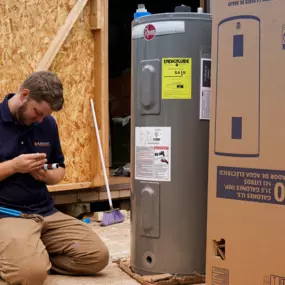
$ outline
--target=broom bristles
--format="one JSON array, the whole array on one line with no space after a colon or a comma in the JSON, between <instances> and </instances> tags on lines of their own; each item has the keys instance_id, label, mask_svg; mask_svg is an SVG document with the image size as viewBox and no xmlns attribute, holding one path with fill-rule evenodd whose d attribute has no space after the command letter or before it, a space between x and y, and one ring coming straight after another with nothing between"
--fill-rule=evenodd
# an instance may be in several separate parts
<instances>
[{"instance_id":1,"label":"broom bristles","mask_svg":"<svg viewBox=\"0 0 285 285\"><path fill-rule=\"evenodd\" d=\"M106 226L114 224L123 222L125 220L125 216L121 213L119 209L113 209L109 211L103 213L103 216L101 222L101 226Z\"/></svg>"}]
</instances>

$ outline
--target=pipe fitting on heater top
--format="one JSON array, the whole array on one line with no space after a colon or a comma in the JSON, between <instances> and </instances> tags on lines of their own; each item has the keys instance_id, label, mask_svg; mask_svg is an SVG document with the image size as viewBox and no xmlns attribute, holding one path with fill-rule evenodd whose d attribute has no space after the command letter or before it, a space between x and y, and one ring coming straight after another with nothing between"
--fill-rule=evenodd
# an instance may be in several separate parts
<instances>
[{"instance_id":1,"label":"pipe fitting on heater top","mask_svg":"<svg viewBox=\"0 0 285 285\"><path fill-rule=\"evenodd\" d=\"M56 169L60 166L59 165L58 163L54 163L52 164L44 164L43 167L44 170L49 170Z\"/></svg>"}]
</instances>

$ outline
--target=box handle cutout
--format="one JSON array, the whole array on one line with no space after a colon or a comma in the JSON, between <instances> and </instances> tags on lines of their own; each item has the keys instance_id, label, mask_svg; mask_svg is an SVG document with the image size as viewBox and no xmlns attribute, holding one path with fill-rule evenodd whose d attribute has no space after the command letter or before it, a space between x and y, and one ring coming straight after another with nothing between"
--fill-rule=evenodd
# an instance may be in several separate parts
<instances>
[{"instance_id":1,"label":"box handle cutout","mask_svg":"<svg viewBox=\"0 0 285 285\"><path fill-rule=\"evenodd\" d=\"M232 117L232 139L242 139L242 117Z\"/></svg>"},{"instance_id":2,"label":"box handle cutout","mask_svg":"<svg viewBox=\"0 0 285 285\"><path fill-rule=\"evenodd\" d=\"M215 256L216 256L222 259L223 260L225 260L226 254L225 240L223 239L219 240L220 241L215 240L213 241L214 245L214 250Z\"/></svg>"},{"instance_id":3,"label":"box handle cutout","mask_svg":"<svg viewBox=\"0 0 285 285\"><path fill-rule=\"evenodd\" d=\"M233 40L233 57L243 57L244 55L244 36L242 35L234 35Z\"/></svg>"}]
</instances>

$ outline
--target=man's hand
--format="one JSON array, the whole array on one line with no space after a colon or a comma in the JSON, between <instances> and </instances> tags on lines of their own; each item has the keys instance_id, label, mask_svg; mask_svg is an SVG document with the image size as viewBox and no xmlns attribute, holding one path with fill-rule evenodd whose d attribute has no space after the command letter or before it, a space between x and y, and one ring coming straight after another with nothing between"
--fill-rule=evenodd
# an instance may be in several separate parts
<instances>
[{"instance_id":1,"label":"man's hand","mask_svg":"<svg viewBox=\"0 0 285 285\"><path fill-rule=\"evenodd\" d=\"M45 153L36 153L32 154L23 154L17 157L12 160L12 166L14 170L15 173L27 173L35 171L40 170L47 161Z\"/></svg>"},{"instance_id":2,"label":"man's hand","mask_svg":"<svg viewBox=\"0 0 285 285\"><path fill-rule=\"evenodd\" d=\"M35 179L42 182L46 182L47 178L47 171L42 169L38 169L40 170L35 170L29 173L33 176L34 180Z\"/></svg>"},{"instance_id":3,"label":"man's hand","mask_svg":"<svg viewBox=\"0 0 285 285\"><path fill-rule=\"evenodd\" d=\"M41 169L30 172L30 175L32 175L34 179L43 182L48 185L54 185L60 182L64 177L65 172L64 168L59 167L59 168L51 170L45 170Z\"/></svg>"}]
</instances>

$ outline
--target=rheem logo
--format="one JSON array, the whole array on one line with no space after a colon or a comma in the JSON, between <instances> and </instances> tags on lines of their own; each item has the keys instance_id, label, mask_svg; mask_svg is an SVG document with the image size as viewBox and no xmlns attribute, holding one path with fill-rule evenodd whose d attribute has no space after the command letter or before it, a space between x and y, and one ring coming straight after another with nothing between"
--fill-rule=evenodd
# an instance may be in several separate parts
<instances>
[{"instance_id":1,"label":"rheem logo","mask_svg":"<svg viewBox=\"0 0 285 285\"><path fill-rule=\"evenodd\" d=\"M154 26L155 25L149 24L144 28L144 38L149 41L153 39L154 39L154 38L156 35L156 30Z\"/></svg>"}]
</instances>

